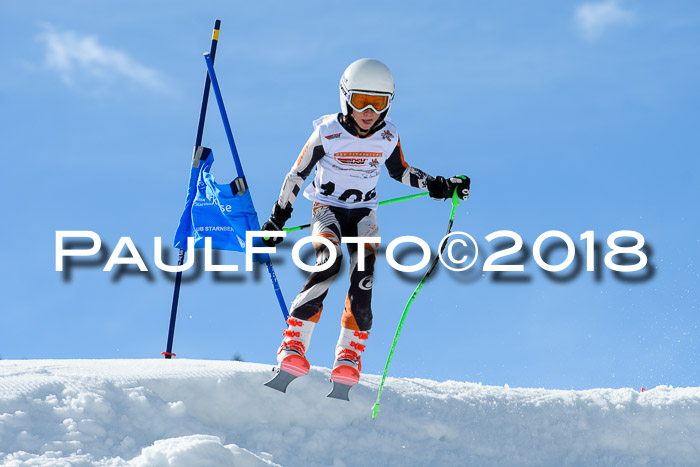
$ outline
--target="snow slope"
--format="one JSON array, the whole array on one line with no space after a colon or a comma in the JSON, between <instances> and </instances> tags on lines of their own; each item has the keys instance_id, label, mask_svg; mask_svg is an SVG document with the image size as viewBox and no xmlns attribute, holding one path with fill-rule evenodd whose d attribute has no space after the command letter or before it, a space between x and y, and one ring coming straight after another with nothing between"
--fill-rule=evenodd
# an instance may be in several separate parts
<instances>
[{"instance_id":1,"label":"snow slope","mask_svg":"<svg viewBox=\"0 0 700 467\"><path fill-rule=\"evenodd\" d=\"M0 461L4 465L207 466L230 465L245 466L474 465L700 465L700 388L657 387L642 393L632 389L602 389L575 391L490 387L464 382L388 378L378 419L370 419L380 376L363 375L363 382L351 391L351 403L327 399L329 369L313 367L310 375L292 383L286 396L261 385L271 376L270 365L222 361L164 360L68 360L0 361Z\"/></svg>"}]
</instances>

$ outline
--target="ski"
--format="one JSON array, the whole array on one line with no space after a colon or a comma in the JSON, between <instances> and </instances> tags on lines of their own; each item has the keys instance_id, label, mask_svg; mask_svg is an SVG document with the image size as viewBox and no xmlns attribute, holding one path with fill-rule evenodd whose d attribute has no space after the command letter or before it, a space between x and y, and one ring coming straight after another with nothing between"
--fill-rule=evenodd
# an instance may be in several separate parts
<instances>
[{"instance_id":1,"label":"ski","mask_svg":"<svg viewBox=\"0 0 700 467\"><path fill-rule=\"evenodd\" d=\"M279 367L273 367L274 377L263 384L266 386L281 392L285 393L290 383L299 377L307 374L310 368L308 361L304 357L297 355L290 355L283 359ZM352 387L359 382L360 374L358 370L352 366L348 365L340 365L332 370L330 380L333 384L333 388L327 395L327 397L349 401L349 392Z\"/></svg>"},{"instance_id":2,"label":"ski","mask_svg":"<svg viewBox=\"0 0 700 467\"><path fill-rule=\"evenodd\" d=\"M300 355L291 354L284 358L278 367L272 369L278 373L264 385L285 393L287 386L296 378L307 374L310 368L309 362L304 357Z\"/></svg>"},{"instance_id":3,"label":"ski","mask_svg":"<svg viewBox=\"0 0 700 467\"><path fill-rule=\"evenodd\" d=\"M350 400L348 396L350 389L354 386L335 381L331 381L333 382L333 387L331 391L326 397L342 400L348 401Z\"/></svg>"},{"instance_id":4,"label":"ski","mask_svg":"<svg viewBox=\"0 0 700 467\"><path fill-rule=\"evenodd\" d=\"M349 401L349 392L359 379L355 372L345 371L341 372L335 371L331 376L331 380L333 387L326 397L342 400ZM295 375L278 367L272 368L275 373L272 379L263 384L266 386L286 394L287 388L292 381L303 375Z\"/></svg>"},{"instance_id":5,"label":"ski","mask_svg":"<svg viewBox=\"0 0 700 467\"><path fill-rule=\"evenodd\" d=\"M279 368L276 367L272 370L276 372L274 377L264 384L264 385L281 392L286 393L287 386L298 377Z\"/></svg>"}]
</instances>

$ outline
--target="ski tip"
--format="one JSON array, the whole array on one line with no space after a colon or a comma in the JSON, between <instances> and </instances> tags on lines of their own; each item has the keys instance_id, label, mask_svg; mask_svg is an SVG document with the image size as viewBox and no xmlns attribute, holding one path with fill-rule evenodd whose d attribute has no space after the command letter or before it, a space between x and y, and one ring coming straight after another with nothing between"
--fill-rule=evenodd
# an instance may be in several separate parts
<instances>
[{"instance_id":1,"label":"ski tip","mask_svg":"<svg viewBox=\"0 0 700 467\"><path fill-rule=\"evenodd\" d=\"M290 383L296 378L296 376L281 370L278 368L273 368L273 371L275 371L275 377L263 384L266 386L281 392L286 393L287 388Z\"/></svg>"},{"instance_id":2,"label":"ski tip","mask_svg":"<svg viewBox=\"0 0 700 467\"><path fill-rule=\"evenodd\" d=\"M380 405L379 403L375 403L372 409L372 418L375 419L379 413L380 409Z\"/></svg>"}]
</instances>

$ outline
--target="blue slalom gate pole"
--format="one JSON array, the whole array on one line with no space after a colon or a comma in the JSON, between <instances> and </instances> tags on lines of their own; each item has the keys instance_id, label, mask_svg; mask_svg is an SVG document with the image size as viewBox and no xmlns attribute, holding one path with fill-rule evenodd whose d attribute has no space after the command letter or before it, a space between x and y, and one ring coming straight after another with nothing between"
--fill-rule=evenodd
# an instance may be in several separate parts
<instances>
[{"instance_id":1,"label":"blue slalom gate pole","mask_svg":"<svg viewBox=\"0 0 700 467\"><path fill-rule=\"evenodd\" d=\"M245 189L249 190L245 177L233 136L225 108L219 85L216 76L213 65L213 61L210 53L205 53L204 56L210 79L222 118L225 130L239 178L242 179ZM275 293L283 314L285 323L288 317L288 311L274 270L272 264L271 259L267 259L266 264Z\"/></svg>"},{"instance_id":2,"label":"blue slalom gate pole","mask_svg":"<svg viewBox=\"0 0 700 467\"><path fill-rule=\"evenodd\" d=\"M176 355L172 352L173 348L174 333L182 278L182 272L178 271L176 274L172 302L170 319L166 349L162 354L167 360ZM195 143L194 151L201 145L206 114L210 85L210 78L208 73L205 78L205 82ZM221 20L216 19L212 35L212 40L210 48L210 55L213 63L217 47ZM184 262L186 251L180 248L178 256L178 266L181 266Z\"/></svg>"}]
</instances>

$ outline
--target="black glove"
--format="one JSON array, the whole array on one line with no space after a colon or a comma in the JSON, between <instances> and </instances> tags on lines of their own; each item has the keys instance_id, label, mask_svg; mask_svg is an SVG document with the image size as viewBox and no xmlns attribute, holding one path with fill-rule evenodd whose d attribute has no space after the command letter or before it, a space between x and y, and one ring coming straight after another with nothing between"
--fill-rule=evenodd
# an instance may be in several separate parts
<instances>
[{"instance_id":1,"label":"black glove","mask_svg":"<svg viewBox=\"0 0 700 467\"><path fill-rule=\"evenodd\" d=\"M277 202L275 202L270 218L261 227L261 231L282 231L285 223L291 216L292 212L292 208L284 209L279 206ZM263 237L262 242L265 246L272 247L282 242L283 238L281 237Z\"/></svg>"},{"instance_id":2,"label":"black glove","mask_svg":"<svg viewBox=\"0 0 700 467\"><path fill-rule=\"evenodd\" d=\"M464 175L460 175L446 179L441 176L437 176L428 186L430 196L434 199L446 199L451 198L455 190L457 190L458 197L462 200L467 200L470 193L470 178Z\"/></svg>"}]
</instances>

